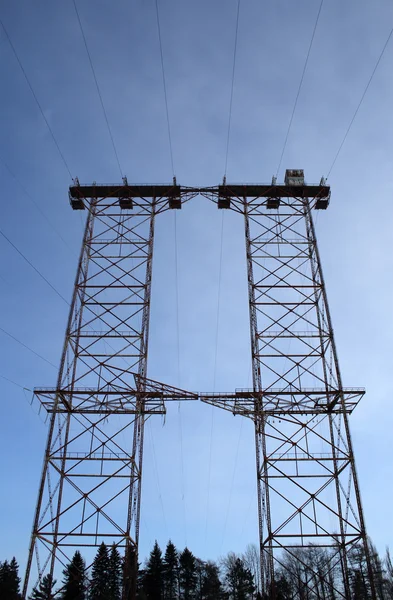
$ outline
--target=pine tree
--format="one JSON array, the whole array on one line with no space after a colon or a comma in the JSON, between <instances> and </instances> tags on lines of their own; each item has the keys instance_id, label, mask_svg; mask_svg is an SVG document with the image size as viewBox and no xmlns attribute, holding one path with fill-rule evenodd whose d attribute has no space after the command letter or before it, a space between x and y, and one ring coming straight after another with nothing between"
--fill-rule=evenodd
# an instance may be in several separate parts
<instances>
[{"instance_id":1,"label":"pine tree","mask_svg":"<svg viewBox=\"0 0 393 600\"><path fill-rule=\"evenodd\" d=\"M143 581L143 590L149 600L162 600L163 596L163 569L162 552L156 540L155 544L146 565Z\"/></svg>"},{"instance_id":2,"label":"pine tree","mask_svg":"<svg viewBox=\"0 0 393 600\"><path fill-rule=\"evenodd\" d=\"M70 563L67 565L63 571L64 579L63 578L62 600L85 600L86 596L86 579L85 568L86 570L85 562L80 552L76 551Z\"/></svg>"},{"instance_id":3,"label":"pine tree","mask_svg":"<svg viewBox=\"0 0 393 600\"><path fill-rule=\"evenodd\" d=\"M178 580L179 560L177 551L173 543L169 540L167 545L163 563L163 578L164 592L163 596L165 600L175 600L178 596Z\"/></svg>"},{"instance_id":4,"label":"pine tree","mask_svg":"<svg viewBox=\"0 0 393 600\"><path fill-rule=\"evenodd\" d=\"M20 579L18 575L18 564L14 556L9 563L7 560L0 564L0 596L1 600L19 600L20 596Z\"/></svg>"},{"instance_id":5,"label":"pine tree","mask_svg":"<svg viewBox=\"0 0 393 600\"><path fill-rule=\"evenodd\" d=\"M219 569L215 562L207 561L209 562L205 563L203 580L202 587L202 600L215 600L219 599L223 597L223 593L222 584L219 577Z\"/></svg>"},{"instance_id":6,"label":"pine tree","mask_svg":"<svg viewBox=\"0 0 393 600\"><path fill-rule=\"evenodd\" d=\"M92 572L90 586L90 592L89 596L90 600L108 600L109 596L109 553L106 544L102 542L97 551L92 567Z\"/></svg>"},{"instance_id":7,"label":"pine tree","mask_svg":"<svg viewBox=\"0 0 393 600\"><path fill-rule=\"evenodd\" d=\"M226 581L231 600L247 600L252 597L255 589L251 572L245 566L243 560L239 558L236 558L231 564L226 574Z\"/></svg>"},{"instance_id":8,"label":"pine tree","mask_svg":"<svg viewBox=\"0 0 393 600\"><path fill-rule=\"evenodd\" d=\"M182 598L185 600L191 599L195 597L196 583L197 580L195 558L191 551L186 547L181 554L179 560L180 570L180 589L182 593Z\"/></svg>"},{"instance_id":9,"label":"pine tree","mask_svg":"<svg viewBox=\"0 0 393 600\"><path fill-rule=\"evenodd\" d=\"M123 569L122 560L120 554L115 544L113 544L111 550L109 558L109 577L108 582L109 600L121 600L122 584Z\"/></svg>"},{"instance_id":10,"label":"pine tree","mask_svg":"<svg viewBox=\"0 0 393 600\"><path fill-rule=\"evenodd\" d=\"M29 600L53 600L55 596L54 595L54 591L53 589L56 583L51 574L49 573L43 577L40 581L38 586L34 587L31 595Z\"/></svg>"}]
</instances>

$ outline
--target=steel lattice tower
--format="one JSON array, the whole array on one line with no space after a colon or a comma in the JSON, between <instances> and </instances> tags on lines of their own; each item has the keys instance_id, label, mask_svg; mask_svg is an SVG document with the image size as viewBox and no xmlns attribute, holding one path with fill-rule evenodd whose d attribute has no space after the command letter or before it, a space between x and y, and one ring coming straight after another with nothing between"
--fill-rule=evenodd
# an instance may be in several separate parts
<instances>
[{"instance_id":1,"label":"steel lattice tower","mask_svg":"<svg viewBox=\"0 0 393 600\"><path fill-rule=\"evenodd\" d=\"M181 188L177 184L132 186L125 179L122 185L80 185L77 179L69 191L72 208L88 210L88 214L56 389L36 389L37 396L51 417L23 593L25 599L35 556L37 576L53 573L69 561L77 548L96 548L102 541L115 542L125 557L123 600L134 599L139 534L144 424L151 415L165 413L165 400L200 400L252 419L255 429L259 532L262 589L269 598L276 599L275 574L279 566L293 575L290 558L303 566L307 574L307 598L320 598L317 581L322 581L331 598L351 598L348 559L353 548L359 550L366 557L368 583L372 599L376 597L348 421L348 417L364 393L362 388L343 388L312 216L313 209L327 209L331 190L323 181L318 185L305 185L303 171L287 171L286 184L256 185L224 185L208 188ZM219 209L233 209L244 218L249 299L253 388L228 393L200 394L190 393L147 379L148 334L155 217L167 209L181 209L182 203L199 194L215 202ZM301 551L314 546L325 552L322 566L310 567Z\"/></svg>"},{"instance_id":2,"label":"steel lattice tower","mask_svg":"<svg viewBox=\"0 0 393 600\"><path fill-rule=\"evenodd\" d=\"M177 185L131 187L125 179L120 186L80 186L78 180L70 189L70 200L73 209L87 209L88 213L56 388L34 390L37 396L50 415L50 425L28 559L23 595L27 594L34 558L39 579L46 573L59 574L77 549L97 548L103 540L109 544L115 543L125 558L123 600L135 597L135 577L139 532L144 425L147 417L165 412L164 400L186 398L187 394L175 389L146 379L148 350L149 318L155 217L166 209L180 207L180 189Z\"/></svg>"},{"instance_id":3,"label":"steel lattice tower","mask_svg":"<svg viewBox=\"0 0 393 600\"><path fill-rule=\"evenodd\" d=\"M352 548L365 554L368 573L362 575L368 580L371 597L376 599L369 552L348 421L348 417L364 393L364 389L343 388L311 209L327 209L331 191L322 179L320 185L305 185L303 170L287 171L285 185L277 185L274 178L271 185L224 185L205 193L223 209L233 209L243 216L245 229L253 382L253 390L239 390L234 394L217 394L203 400L252 419L255 426L259 532L263 592L275 599L275 568L280 567L293 572L293 558L308 571L307 598L321 598L317 582L322 580L331 597L351 599L348 559ZM309 568L301 551L311 544L318 545L325 553L322 567ZM339 585L333 581L333 573L341 573Z\"/></svg>"}]
</instances>

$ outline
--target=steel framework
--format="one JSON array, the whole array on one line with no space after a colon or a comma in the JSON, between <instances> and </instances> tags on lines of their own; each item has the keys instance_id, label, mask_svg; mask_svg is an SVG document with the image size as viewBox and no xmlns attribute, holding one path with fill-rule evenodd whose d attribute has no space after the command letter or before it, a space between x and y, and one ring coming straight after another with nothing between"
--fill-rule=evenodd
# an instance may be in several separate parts
<instances>
[{"instance_id":1,"label":"steel framework","mask_svg":"<svg viewBox=\"0 0 393 600\"><path fill-rule=\"evenodd\" d=\"M152 415L165 413L164 400L194 397L183 391L146 379L155 216L170 208L176 208L180 200L180 189L177 185L130 187L125 179L122 186L80 186L77 180L70 190L70 200L73 209L86 209L88 213L56 388L35 389L36 395L50 415L50 424L28 558L23 594L26 598L35 555L38 579L48 572L52 575L71 560L74 551L80 548L95 548L103 541L114 543L124 553L126 566L123 589L123 599L134 598L140 518L144 423Z\"/></svg>"},{"instance_id":2,"label":"steel framework","mask_svg":"<svg viewBox=\"0 0 393 600\"><path fill-rule=\"evenodd\" d=\"M326 209L329 203L330 189L323 181L318 185L295 184L249 185L223 185L207 188L181 188L177 184L130 186L125 178L122 185L80 185L77 179L69 191L72 208L87 210L87 219L56 388L36 389L36 394L51 418L23 591L25 599L35 560L38 578L69 562L76 548L96 548L102 541L115 542L126 558L123 600L134 598L140 518L144 423L152 415L165 413L165 400L199 400L252 419L255 428L261 579L264 594L275 599L277 566L295 576L292 558L304 566L307 576L308 598L320 598L317 581L322 581L331 598L351 598L348 559L353 548L361 549L366 559L371 597L376 597L349 428L348 417L365 391L358 388L343 388L312 217L312 209ZM237 211L244 219L249 296L253 389L217 394L193 394L147 379L148 334L155 216L168 209L181 209L182 203L199 194L215 202L219 208ZM324 554L317 567L309 565L301 550L317 546Z\"/></svg>"},{"instance_id":3,"label":"steel framework","mask_svg":"<svg viewBox=\"0 0 393 600\"><path fill-rule=\"evenodd\" d=\"M270 598L276 598L275 569L289 571L293 578L299 577L293 565L301 563L307 576L307 598L352 598L348 562L352 551L361 551L366 558L368 585L371 598L376 597L349 427L348 416L365 392L361 389L343 388L311 209L327 209L331 191L322 179L320 186L296 185L232 185L224 183L216 189L205 192L219 207L238 211L244 218L247 266L253 382L253 390L239 390L234 394L219 394L203 397L204 401L253 419L255 426L258 510L262 589ZM320 558L311 567L306 556L317 544ZM325 592L317 589L322 580Z\"/></svg>"}]
</instances>

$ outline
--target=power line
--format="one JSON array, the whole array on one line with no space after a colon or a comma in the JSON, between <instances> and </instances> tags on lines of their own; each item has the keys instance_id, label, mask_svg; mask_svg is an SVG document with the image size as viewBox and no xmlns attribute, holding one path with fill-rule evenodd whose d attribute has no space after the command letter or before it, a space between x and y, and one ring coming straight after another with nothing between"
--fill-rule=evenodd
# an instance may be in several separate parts
<instances>
[{"instance_id":1,"label":"power line","mask_svg":"<svg viewBox=\"0 0 393 600\"><path fill-rule=\"evenodd\" d=\"M30 392L34 391L24 386L1 374L0 373L0 378L14 385L23 390L25 390Z\"/></svg>"},{"instance_id":2,"label":"power line","mask_svg":"<svg viewBox=\"0 0 393 600\"><path fill-rule=\"evenodd\" d=\"M227 169L228 157L231 125L232 115L233 96L235 71L237 50L238 30L239 26L240 4L240 0L238 0L236 22L235 35L234 52L233 56L232 79L231 84L230 103L229 107L228 128L227 135L226 152L225 163L224 174L226 177Z\"/></svg>"},{"instance_id":3,"label":"power line","mask_svg":"<svg viewBox=\"0 0 393 600\"><path fill-rule=\"evenodd\" d=\"M80 17L76 2L76 0L73 0L73 3L83 40L86 51L91 69L104 116L110 138L116 159L119 169L121 177L123 177L123 173L121 167L117 150L105 107L95 71L90 52L88 46L84 30Z\"/></svg>"},{"instance_id":4,"label":"power line","mask_svg":"<svg viewBox=\"0 0 393 600\"><path fill-rule=\"evenodd\" d=\"M340 153L344 145L350 131L364 99L372 81L382 58L388 45L393 33L393 28L392 28L377 60L373 70L365 88L352 118L341 142L331 165L329 169L327 174L327 178L329 177L334 167Z\"/></svg>"},{"instance_id":5,"label":"power line","mask_svg":"<svg viewBox=\"0 0 393 600\"><path fill-rule=\"evenodd\" d=\"M291 116L285 138L284 143L276 173L277 178L280 169L287 144L295 113L297 107L298 101L303 83L309 59L315 36L316 31L318 24L324 0L321 0L319 8L313 30L305 62L302 73L297 92Z\"/></svg>"},{"instance_id":6,"label":"power line","mask_svg":"<svg viewBox=\"0 0 393 600\"><path fill-rule=\"evenodd\" d=\"M177 357L178 381L179 387L181 382L180 373L180 352L179 303L178 269L178 251L177 228L177 223L176 210L174 213L174 237L175 259L175 279L176 301L176 315L177 347ZM186 546L187 544L187 521L186 517L187 513L186 508L184 472L183 435L183 430L181 408L181 404L179 400L178 407L178 413L180 449L180 455L181 489L182 497L183 515L185 538Z\"/></svg>"},{"instance_id":7,"label":"power line","mask_svg":"<svg viewBox=\"0 0 393 600\"><path fill-rule=\"evenodd\" d=\"M54 364L44 357L28 346L13 335L1 327L0 326L0 331L12 339L38 357L47 363L54 368L57 369L57 368Z\"/></svg>"},{"instance_id":8,"label":"power line","mask_svg":"<svg viewBox=\"0 0 393 600\"><path fill-rule=\"evenodd\" d=\"M238 461L239 451L242 432L243 427L244 417L242 417L240 426L236 452L233 471L227 507L225 519L221 544L221 552L224 542L225 538L228 519L231 502L234 484L235 477Z\"/></svg>"},{"instance_id":9,"label":"power line","mask_svg":"<svg viewBox=\"0 0 393 600\"><path fill-rule=\"evenodd\" d=\"M8 32L4 24L0 18L0 23L5 34L7 38L9 44L15 57L22 72L29 87L35 101L38 107L42 117L46 125L61 158L65 167L66 168L71 179L72 179L72 175L70 169L66 160L62 152L52 129L45 115L42 107L40 103L29 79L21 61L12 42Z\"/></svg>"},{"instance_id":10,"label":"power line","mask_svg":"<svg viewBox=\"0 0 393 600\"><path fill-rule=\"evenodd\" d=\"M6 162L0 159L2 164L12 177L18 184L28 199L30 200L37 210L46 221L61 240L70 252L74 252L69 245L45 213L27 190L20 180L16 175L11 169Z\"/></svg>"},{"instance_id":11,"label":"power line","mask_svg":"<svg viewBox=\"0 0 393 600\"><path fill-rule=\"evenodd\" d=\"M221 290L222 268L223 245L224 223L224 211L222 211L221 234L220 247L219 270L217 304L216 323L215 352L213 378L213 393L215 392L216 382L217 361L218 351L219 325L220 302ZM207 536L208 520L210 497L211 475L212 453L212 445L214 426L214 415L215 407L211 406L211 417L210 432L209 451L208 474L208 484L207 497L206 510L205 533L205 544L206 546Z\"/></svg>"},{"instance_id":12,"label":"power line","mask_svg":"<svg viewBox=\"0 0 393 600\"><path fill-rule=\"evenodd\" d=\"M158 4L158 0L155 0L156 12L157 24L159 41L160 53L161 64L163 84L164 95L166 114L167 125L171 164L173 176L175 176L174 165L173 152L171 130L170 124L168 104L166 82L165 67L164 63L162 42L160 20Z\"/></svg>"},{"instance_id":13,"label":"power line","mask_svg":"<svg viewBox=\"0 0 393 600\"><path fill-rule=\"evenodd\" d=\"M0 230L0 234L14 249L25 261L39 276L40 278L44 280L47 285L69 306L69 302L62 295L49 281L19 249L4 233L4 232Z\"/></svg>"}]
</instances>

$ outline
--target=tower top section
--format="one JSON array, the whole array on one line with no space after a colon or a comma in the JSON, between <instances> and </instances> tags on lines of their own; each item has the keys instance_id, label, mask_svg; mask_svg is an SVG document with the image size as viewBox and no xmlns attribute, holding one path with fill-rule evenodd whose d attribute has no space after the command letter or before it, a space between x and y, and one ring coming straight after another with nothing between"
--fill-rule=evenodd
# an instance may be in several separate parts
<instances>
[{"instance_id":1,"label":"tower top section","mask_svg":"<svg viewBox=\"0 0 393 600\"><path fill-rule=\"evenodd\" d=\"M164 184L129 184L125 177L122 184L98 184L94 182L90 184L82 184L76 179L69 189L70 202L73 209L82 209L86 207L85 201L96 199L118 200L121 209L133 209L133 201L150 201L167 199L169 208L180 209L183 202L197 195L202 195L212 199L217 198L218 208L231 208L231 200L254 201L260 199L266 199L266 207L272 209L279 209L281 199L298 199L307 198L315 200L312 206L316 209L327 209L330 199L330 187L323 178L317 183L308 184L305 180L303 169L286 169L284 183L277 183L275 176L270 184L248 183L228 183L225 177L222 184L217 186L202 187L178 186L175 177L172 183Z\"/></svg>"}]
</instances>

